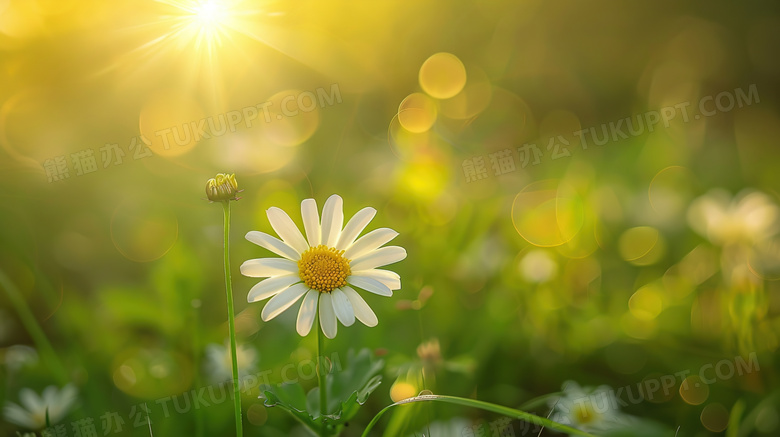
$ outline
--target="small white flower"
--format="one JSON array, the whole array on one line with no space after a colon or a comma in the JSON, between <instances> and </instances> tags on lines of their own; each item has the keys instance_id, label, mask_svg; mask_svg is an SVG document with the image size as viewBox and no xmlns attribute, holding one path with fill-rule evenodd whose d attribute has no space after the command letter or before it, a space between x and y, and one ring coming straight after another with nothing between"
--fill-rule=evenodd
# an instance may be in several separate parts
<instances>
[{"instance_id":1,"label":"small white flower","mask_svg":"<svg viewBox=\"0 0 780 437\"><path fill-rule=\"evenodd\" d=\"M206 361L205 365L207 373L214 382L219 382L227 380L232 380L232 360L229 342L227 342L223 345L210 343L206 348ZM245 376L254 372L257 362L257 351L253 348L238 344L236 349L236 353L239 371L239 377Z\"/></svg>"},{"instance_id":2,"label":"small white flower","mask_svg":"<svg viewBox=\"0 0 780 437\"><path fill-rule=\"evenodd\" d=\"M594 432L605 431L623 426L629 418L619 411L619 400L611 388L607 386L600 386L594 389L589 387L582 388L575 381L566 381L563 385L563 395L550 401L553 410L550 419L556 422L587 432Z\"/></svg>"},{"instance_id":3,"label":"small white flower","mask_svg":"<svg viewBox=\"0 0 780 437\"><path fill-rule=\"evenodd\" d=\"M23 367L36 364L38 361L38 353L34 348L24 345L12 345L5 351L4 358L4 362L10 371L17 371Z\"/></svg>"},{"instance_id":4,"label":"small white flower","mask_svg":"<svg viewBox=\"0 0 780 437\"><path fill-rule=\"evenodd\" d=\"M12 402L7 402L2 412L7 421L29 429L43 429L46 425L46 415L48 409L49 422L54 425L64 418L76 401L77 389L71 384L67 384L61 391L54 386L47 386L39 397L33 390L26 388L20 389L19 396L21 406Z\"/></svg>"},{"instance_id":5,"label":"small white flower","mask_svg":"<svg viewBox=\"0 0 780 437\"><path fill-rule=\"evenodd\" d=\"M304 337L310 332L318 307L321 328L326 337L333 338L337 335L337 319L345 326L351 326L356 319L371 327L378 324L377 317L365 301L350 285L383 296L390 296L401 287L399 275L394 272L376 268L403 260L407 253L402 247L394 246L381 247L397 236L397 232L388 228L377 229L357 238L376 214L375 208L366 207L356 213L344 227L343 202L339 195L331 195L324 204L321 222L315 199L306 199L300 204L306 239L284 210L274 207L267 210L268 221L281 239L253 230L246 235L246 239L282 257L253 259L242 263L241 274L251 277L268 278L255 285L248 293L247 302L255 302L271 298L262 311L261 316L264 321L271 320L303 298L296 324L297 332Z\"/></svg>"},{"instance_id":6,"label":"small white flower","mask_svg":"<svg viewBox=\"0 0 780 437\"><path fill-rule=\"evenodd\" d=\"M732 198L725 190L715 189L694 200L688 210L688 220L691 226L696 232L710 240L713 244L720 245L739 243L750 245L770 237L778 232L780 223L780 208L764 193L747 190Z\"/></svg>"}]
</instances>

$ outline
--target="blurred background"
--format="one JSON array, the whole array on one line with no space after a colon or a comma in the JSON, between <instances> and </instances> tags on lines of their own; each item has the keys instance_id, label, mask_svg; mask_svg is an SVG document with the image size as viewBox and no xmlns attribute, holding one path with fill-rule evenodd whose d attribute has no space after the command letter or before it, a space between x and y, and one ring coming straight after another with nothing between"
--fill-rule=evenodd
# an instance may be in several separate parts
<instances>
[{"instance_id":1,"label":"blurred background","mask_svg":"<svg viewBox=\"0 0 780 437\"><path fill-rule=\"evenodd\" d=\"M409 258L394 266L404 285L392 298L366 297L380 320L378 327L343 327L326 348L345 364L348 347L369 347L386 360L383 382L345 433L356 436L383 405L426 391L480 399L548 415L549 404L530 400L559 390L569 380L584 386L634 387L621 412L679 435L775 435L780 429L780 389L776 360L780 331L779 87L780 11L776 2L683 4L676 2L491 2L170 0L162 1L0 0L0 289L0 399L18 404L26 388L40 394L48 385L76 387L76 400L59 419L70 436L90 417L101 435L228 435L233 432L231 402L186 409L182 394L229 378L226 313L222 264L222 208L205 200L204 182L218 172L236 173L243 199L233 203L231 252L242 368L280 383L284 366L311 359L317 341L296 335L293 311L265 324L259 318L263 304L246 304L245 295L256 280L239 275L240 262L268 254L242 238L249 229L272 233L264 211L274 205L288 211L300 226L300 200L341 194L348 217L367 205L379 210L370 228L393 227ZM475 435L499 417L469 409L438 405L400 408L381 422L376 435L420 435L434 427L442 435ZM305 435L295 421L246 392L244 399L245 434L261 436ZM682 373L668 390L637 395L644 380ZM532 435L516 420L501 435ZM3 436L29 429L0 419ZM704 370L715 382L682 381ZM304 384L316 385L305 369L297 369ZM172 404L158 401L178 395L178 409ZM151 424L140 414L147 403Z\"/></svg>"}]
</instances>

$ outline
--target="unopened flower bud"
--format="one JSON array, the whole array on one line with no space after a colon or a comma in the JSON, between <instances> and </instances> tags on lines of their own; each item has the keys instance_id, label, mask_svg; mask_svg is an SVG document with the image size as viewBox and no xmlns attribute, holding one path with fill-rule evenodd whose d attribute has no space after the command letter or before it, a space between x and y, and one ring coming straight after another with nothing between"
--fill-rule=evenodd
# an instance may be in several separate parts
<instances>
[{"instance_id":1,"label":"unopened flower bud","mask_svg":"<svg viewBox=\"0 0 780 437\"><path fill-rule=\"evenodd\" d=\"M206 184L206 193L209 200L214 202L221 201L238 200L236 194L242 190L238 190L235 174L224 174L220 173L214 178L209 179Z\"/></svg>"}]
</instances>

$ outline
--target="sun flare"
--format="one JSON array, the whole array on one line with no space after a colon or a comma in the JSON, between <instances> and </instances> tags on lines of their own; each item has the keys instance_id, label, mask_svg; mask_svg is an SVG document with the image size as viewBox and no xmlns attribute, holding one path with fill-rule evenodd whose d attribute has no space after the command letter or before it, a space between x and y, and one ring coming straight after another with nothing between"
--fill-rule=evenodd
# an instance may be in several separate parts
<instances>
[{"instance_id":1,"label":"sun flare","mask_svg":"<svg viewBox=\"0 0 780 437\"><path fill-rule=\"evenodd\" d=\"M222 46L224 39L231 39L238 26L237 17L239 13L236 2L221 0L187 0L183 1L169 0L159 0L159 2L176 7L175 14L172 18L173 23L169 35L187 43L193 43L196 51L205 48L211 58L214 48Z\"/></svg>"}]
</instances>

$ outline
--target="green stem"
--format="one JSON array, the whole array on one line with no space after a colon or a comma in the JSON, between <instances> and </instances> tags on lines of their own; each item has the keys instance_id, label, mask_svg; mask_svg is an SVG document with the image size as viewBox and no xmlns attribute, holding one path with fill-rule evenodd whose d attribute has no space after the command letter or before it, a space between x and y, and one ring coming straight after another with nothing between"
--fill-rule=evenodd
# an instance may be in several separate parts
<instances>
[{"instance_id":1,"label":"green stem","mask_svg":"<svg viewBox=\"0 0 780 437\"><path fill-rule=\"evenodd\" d=\"M390 405L381 410L371 421L362 434L363 437L367 437L369 432L387 410L396 406L406 404L417 402L435 401L477 408L481 409L528 422L541 425L556 431L582 436L591 437L595 437L593 435L559 423L522 411L482 401L451 396L429 395L423 395L406 399Z\"/></svg>"},{"instance_id":2,"label":"green stem","mask_svg":"<svg viewBox=\"0 0 780 437\"><path fill-rule=\"evenodd\" d=\"M236 431L237 437L243 437L242 424L242 419L241 400L239 387L238 364L237 359L233 296L229 256L230 205L229 201L223 201L224 221L224 266L226 290L228 315L228 322L230 341L232 364L233 385L235 413Z\"/></svg>"},{"instance_id":3,"label":"green stem","mask_svg":"<svg viewBox=\"0 0 780 437\"><path fill-rule=\"evenodd\" d=\"M193 362L200 362L201 356L199 352L201 349L200 341L201 335L198 322L198 311L194 306L190 304L189 309L191 316L192 348ZM196 421L195 426L196 427L195 434L196 437L204 437L204 424L203 411L198 408L195 413L195 417ZM195 371L195 387L202 387L203 385L201 372L198 370Z\"/></svg>"},{"instance_id":4,"label":"green stem","mask_svg":"<svg viewBox=\"0 0 780 437\"><path fill-rule=\"evenodd\" d=\"M14 308L19 316L24 327L29 333L44 359L52 368L53 373L60 383L64 384L68 382L68 375L66 370L49 341L40 325L33 314L24 298L13 282L6 275L1 269L0 271L0 285L5 291Z\"/></svg>"},{"instance_id":5,"label":"green stem","mask_svg":"<svg viewBox=\"0 0 780 437\"><path fill-rule=\"evenodd\" d=\"M319 388L320 410L320 414L322 418L321 436L324 437L327 435L326 429L325 416L327 413L327 398L326 373L323 356L324 346L324 340L322 330L319 324L319 315L317 315L317 319L315 320L318 340L317 353L317 357L319 365L318 380ZM320 301L318 298L318 303L317 314L319 314L319 309Z\"/></svg>"}]
</instances>

